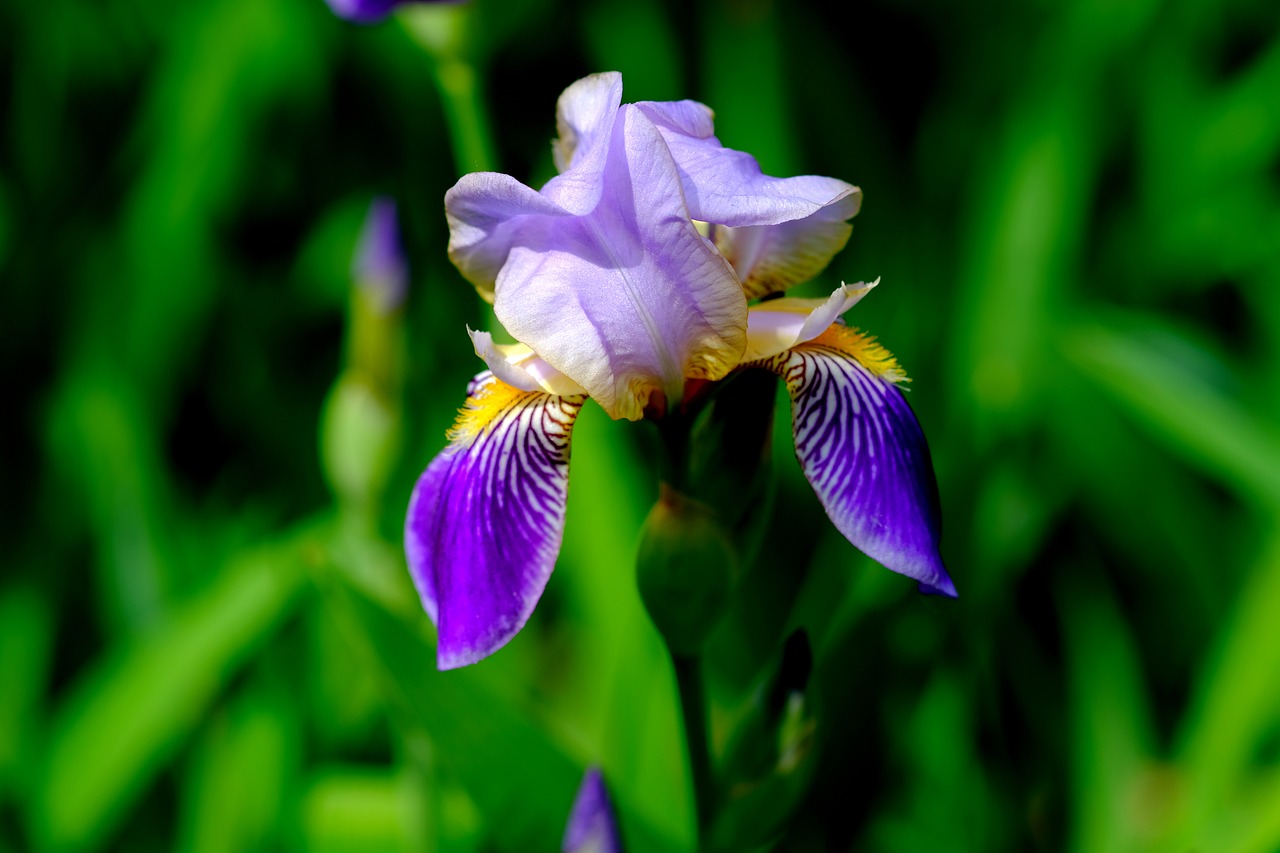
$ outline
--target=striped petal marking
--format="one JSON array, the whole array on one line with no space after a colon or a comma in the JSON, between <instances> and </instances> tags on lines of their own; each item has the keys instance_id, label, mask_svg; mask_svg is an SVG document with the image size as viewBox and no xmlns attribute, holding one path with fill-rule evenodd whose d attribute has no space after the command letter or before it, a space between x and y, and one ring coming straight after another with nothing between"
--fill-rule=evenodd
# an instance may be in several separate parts
<instances>
[{"instance_id":1,"label":"striped petal marking","mask_svg":"<svg viewBox=\"0 0 1280 853\"><path fill-rule=\"evenodd\" d=\"M797 457L806 476L835 526L859 549L888 568L917 580L923 592L956 597L956 591L939 555L940 517L936 483L925 437L898 384L907 379L891 354L867 335L837 323L818 336L787 351L750 365L772 370L785 380L792 400L792 419Z\"/></svg>"},{"instance_id":2,"label":"striped petal marking","mask_svg":"<svg viewBox=\"0 0 1280 853\"><path fill-rule=\"evenodd\" d=\"M562 540L567 494L571 430L585 398L559 396L514 388L485 372L472 381L468 399L450 433L451 444L432 461L414 488L407 513L405 543L408 565L425 609L438 629L437 663L442 670L477 662L503 646L522 628L532 612L552 572Z\"/></svg>"}]
</instances>

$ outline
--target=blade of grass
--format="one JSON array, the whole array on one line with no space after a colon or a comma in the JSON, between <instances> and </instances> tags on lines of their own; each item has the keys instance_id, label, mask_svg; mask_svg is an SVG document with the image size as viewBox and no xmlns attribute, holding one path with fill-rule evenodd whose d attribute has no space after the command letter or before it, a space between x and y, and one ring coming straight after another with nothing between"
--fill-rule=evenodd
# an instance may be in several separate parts
<instances>
[{"instance_id":1,"label":"blade of grass","mask_svg":"<svg viewBox=\"0 0 1280 853\"><path fill-rule=\"evenodd\" d=\"M1178 366L1177 360L1142 340L1134 331L1097 321L1071 326L1062 336L1061 347L1068 359L1102 390L1180 457L1215 479L1223 480L1243 494L1280 512L1280 434L1254 418L1243 406L1193 373Z\"/></svg>"},{"instance_id":2,"label":"blade of grass","mask_svg":"<svg viewBox=\"0 0 1280 853\"><path fill-rule=\"evenodd\" d=\"M283 622L301 587L306 550L316 544L315 532L306 529L234 559L206 591L178 609L163 626L141 638L113 647L79 679L55 714L46 759L35 782L31 817L33 834L46 849L89 849L102 845L129 807L196 725L236 668Z\"/></svg>"},{"instance_id":3,"label":"blade of grass","mask_svg":"<svg viewBox=\"0 0 1280 853\"><path fill-rule=\"evenodd\" d=\"M1224 623L1195 687L1178 736L1176 753L1189 786L1188 804L1170 836L1183 850L1200 840L1206 826L1225 812L1228 803L1244 782L1254 750L1275 724L1275 710L1280 704L1280 623L1275 616L1275 602L1280 601L1280 535L1272 534L1238 596L1234 612Z\"/></svg>"},{"instance_id":4,"label":"blade of grass","mask_svg":"<svg viewBox=\"0 0 1280 853\"><path fill-rule=\"evenodd\" d=\"M1110 594L1103 588L1072 585L1059 595L1067 660L1072 753L1073 819L1071 849L1085 853L1133 850L1150 827L1144 825L1144 815L1134 814L1135 794L1155 748L1154 727L1135 644Z\"/></svg>"}]
</instances>

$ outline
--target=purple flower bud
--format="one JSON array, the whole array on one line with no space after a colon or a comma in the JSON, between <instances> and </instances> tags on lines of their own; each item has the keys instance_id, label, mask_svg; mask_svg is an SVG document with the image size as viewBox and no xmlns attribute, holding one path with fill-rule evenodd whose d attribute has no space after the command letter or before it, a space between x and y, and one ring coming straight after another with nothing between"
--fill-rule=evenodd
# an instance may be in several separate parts
<instances>
[{"instance_id":1,"label":"purple flower bud","mask_svg":"<svg viewBox=\"0 0 1280 853\"><path fill-rule=\"evenodd\" d=\"M337 16L356 23L367 24L375 23L381 20L391 13L396 7L409 3L433 2L430 0L326 0L331 9Z\"/></svg>"},{"instance_id":2,"label":"purple flower bud","mask_svg":"<svg viewBox=\"0 0 1280 853\"><path fill-rule=\"evenodd\" d=\"M385 313L392 311L403 302L408 285L408 270L400 240L395 200L380 195L371 202L362 230L352 268L353 278L369 297L378 311Z\"/></svg>"},{"instance_id":3,"label":"purple flower bud","mask_svg":"<svg viewBox=\"0 0 1280 853\"><path fill-rule=\"evenodd\" d=\"M621 853L623 849L614 812L599 768L588 768L576 796L562 844L562 853Z\"/></svg>"}]
</instances>

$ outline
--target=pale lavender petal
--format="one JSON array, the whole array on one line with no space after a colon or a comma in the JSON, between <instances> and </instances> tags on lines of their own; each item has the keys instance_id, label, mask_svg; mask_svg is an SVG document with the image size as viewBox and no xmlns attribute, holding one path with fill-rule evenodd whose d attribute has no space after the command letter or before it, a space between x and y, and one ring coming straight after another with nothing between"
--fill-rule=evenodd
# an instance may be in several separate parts
<instances>
[{"instance_id":1,"label":"pale lavender petal","mask_svg":"<svg viewBox=\"0 0 1280 853\"><path fill-rule=\"evenodd\" d=\"M923 592L955 596L956 592L939 553L940 521L936 483L924 434L896 382L904 378L892 356L870 338L838 324L814 340L758 365L770 368L784 378L792 399L796 454L807 477L835 526L859 549L888 568L917 580Z\"/></svg>"},{"instance_id":2,"label":"pale lavender petal","mask_svg":"<svg viewBox=\"0 0 1280 853\"><path fill-rule=\"evenodd\" d=\"M781 298L765 301L750 307L747 332L748 344L742 361L756 361L774 356L817 337L825 331L879 283L878 279L870 284L862 283L851 285L843 282L827 299Z\"/></svg>"},{"instance_id":3,"label":"pale lavender petal","mask_svg":"<svg viewBox=\"0 0 1280 853\"><path fill-rule=\"evenodd\" d=\"M565 217L570 215L565 209L509 176L501 173L479 172L463 176L445 195L446 216L450 229L449 258L487 301L494 300L494 283L523 224L544 217Z\"/></svg>"},{"instance_id":4,"label":"pale lavender petal","mask_svg":"<svg viewBox=\"0 0 1280 853\"><path fill-rule=\"evenodd\" d=\"M558 138L553 145L553 154L560 174L542 188L541 193L566 210L578 215L586 214L598 205L604 185L603 174L606 167L615 120L621 103L623 78L616 71L588 76L575 82L562 93L557 106Z\"/></svg>"},{"instance_id":5,"label":"pale lavender petal","mask_svg":"<svg viewBox=\"0 0 1280 853\"><path fill-rule=\"evenodd\" d=\"M805 218L833 206L848 219L857 212L860 196L858 188L837 179L818 176L779 178L763 175L754 156L723 147L712 132L711 111L704 105L691 101L674 102L643 102L633 105L648 116L658 128L679 168L690 213L696 219L721 225L740 226L774 225Z\"/></svg>"},{"instance_id":6,"label":"pale lavender petal","mask_svg":"<svg viewBox=\"0 0 1280 853\"><path fill-rule=\"evenodd\" d=\"M574 801L562 845L562 853L622 853L623 847L614 811L601 772L596 768L589 768L585 774Z\"/></svg>"},{"instance_id":7,"label":"pale lavender petal","mask_svg":"<svg viewBox=\"0 0 1280 853\"><path fill-rule=\"evenodd\" d=\"M586 391L574 381L553 368L527 346L523 344L495 344L490 333L468 329L476 353L489 367L491 373L507 385L526 391L541 391L557 396L586 396Z\"/></svg>"},{"instance_id":8,"label":"pale lavender petal","mask_svg":"<svg viewBox=\"0 0 1280 853\"><path fill-rule=\"evenodd\" d=\"M756 299L812 279L819 275L846 243L853 228L846 220L853 215L843 201L822 209L807 218L769 226L718 227L714 229L714 243L739 275L747 299Z\"/></svg>"},{"instance_id":9,"label":"pale lavender petal","mask_svg":"<svg viewBox=\"0 0 1280 853\"><path fill-rule=\"evenodd\" d=\"M656 123L680 170L683 189L692 218L716 225L715 242L736 269L749 299L780 290L815 276L845 244L852 230L847 221L859 212L861 190L839 179L817 176L778 178L763 175L755 158L745 153L723 147L714 135L710 109L693 101L675 102L646 102L635 105Z\"/></svg>"},{"instance_id":10,"label":"pale lavender petal","mask_svg":"<svg viewBox=\"0 0 1280 853\"><path fill-rule=\"evenodd\" d=\"M569 449L572 426L584 400L513 389L484 374L451 434L452 442L427 468L415 487L407 513L405 536L406 558L422 603L438 630L438 668L449 669L476 662L500 648L522 628L532 612L552 572L561 543L568 482Z\"/></svg>"},{"instance_id":11,"label":"pale lavender petal","mask_svg":"<svg viewBox=\"0 0 1280 853\"><path fill-rule=\"evenodd\" d=\"M557 120L560 136L553 148L561 173L538 192L507 175L498 173L475 173L464 176L445 196L446 215L450 228L449 256L468 280L475 284L485 298L493 302L493 284L521 228L530 216L558 217L588 214L599 204L604 185L604 174L622 93L621 76L615 72L590 76L573 83L559 98Z\"/></svg>"},{"instance_id":12,"label":"pale lavender petal","mask_svg":"<svg viewBox=\"0 0 1280 853\"><path fill-rule=\"evenodd\" d=\"M719 379L736 365L745 346L746 301L733 270L695 229L683 204L675 166L656 128L639 110L623 106L615 122L601 203L589 215L569 218L544 216L524 218L497 282L495 309L505 328L554 367L580 384L614 418L639 419L652 391L660 391L679 400L686 378Z\"/></svg>"},{"instance_id":13,"label":"pale lavender petal","mask_svg":"<svg viewBox=\"0 0 1280 853\"><path fill-rule=\"evenodd\" d=\"M388 312L402 305L407 290L408 269L400 239L395 200L380 195L372 200L360 235L352 270L353 278L367 294L379 311Z\"/></svg>"}]
</instances>

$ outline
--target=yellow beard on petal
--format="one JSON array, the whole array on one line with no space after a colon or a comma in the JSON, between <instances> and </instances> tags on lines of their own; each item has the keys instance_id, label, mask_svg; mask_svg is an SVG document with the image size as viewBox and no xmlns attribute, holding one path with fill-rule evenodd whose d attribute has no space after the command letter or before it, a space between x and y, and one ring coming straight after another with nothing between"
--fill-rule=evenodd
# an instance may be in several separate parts
<instances>
[{"instance_id":1,"label":"yellow beard on petal","mask_svg":"<svg viewBox=\"0 0 1280 853\"><path fill-rule=\"evenodd\" d=\"M889 382L897 383L910 381L905 372L899 365L895 357L872 336L864 334L860 330L837 323L831 326L819 336L796 349L808 346L824 346L841 352L851 357L873 374Z\"/></svg>"},{"instance_id":2,"label":"yellow beard on petal","mask_svg":"<svg viewBox=\"0 0 1280 853\"><path fill-rule=\"evenodd\" d=\"M466 404L459 410L457 419L446 435L451 442L469 442L484 431L505 412L525 398L538 393L520 390L495 379L488 382L467 399Z\"/></svg>"}]
</instances>

